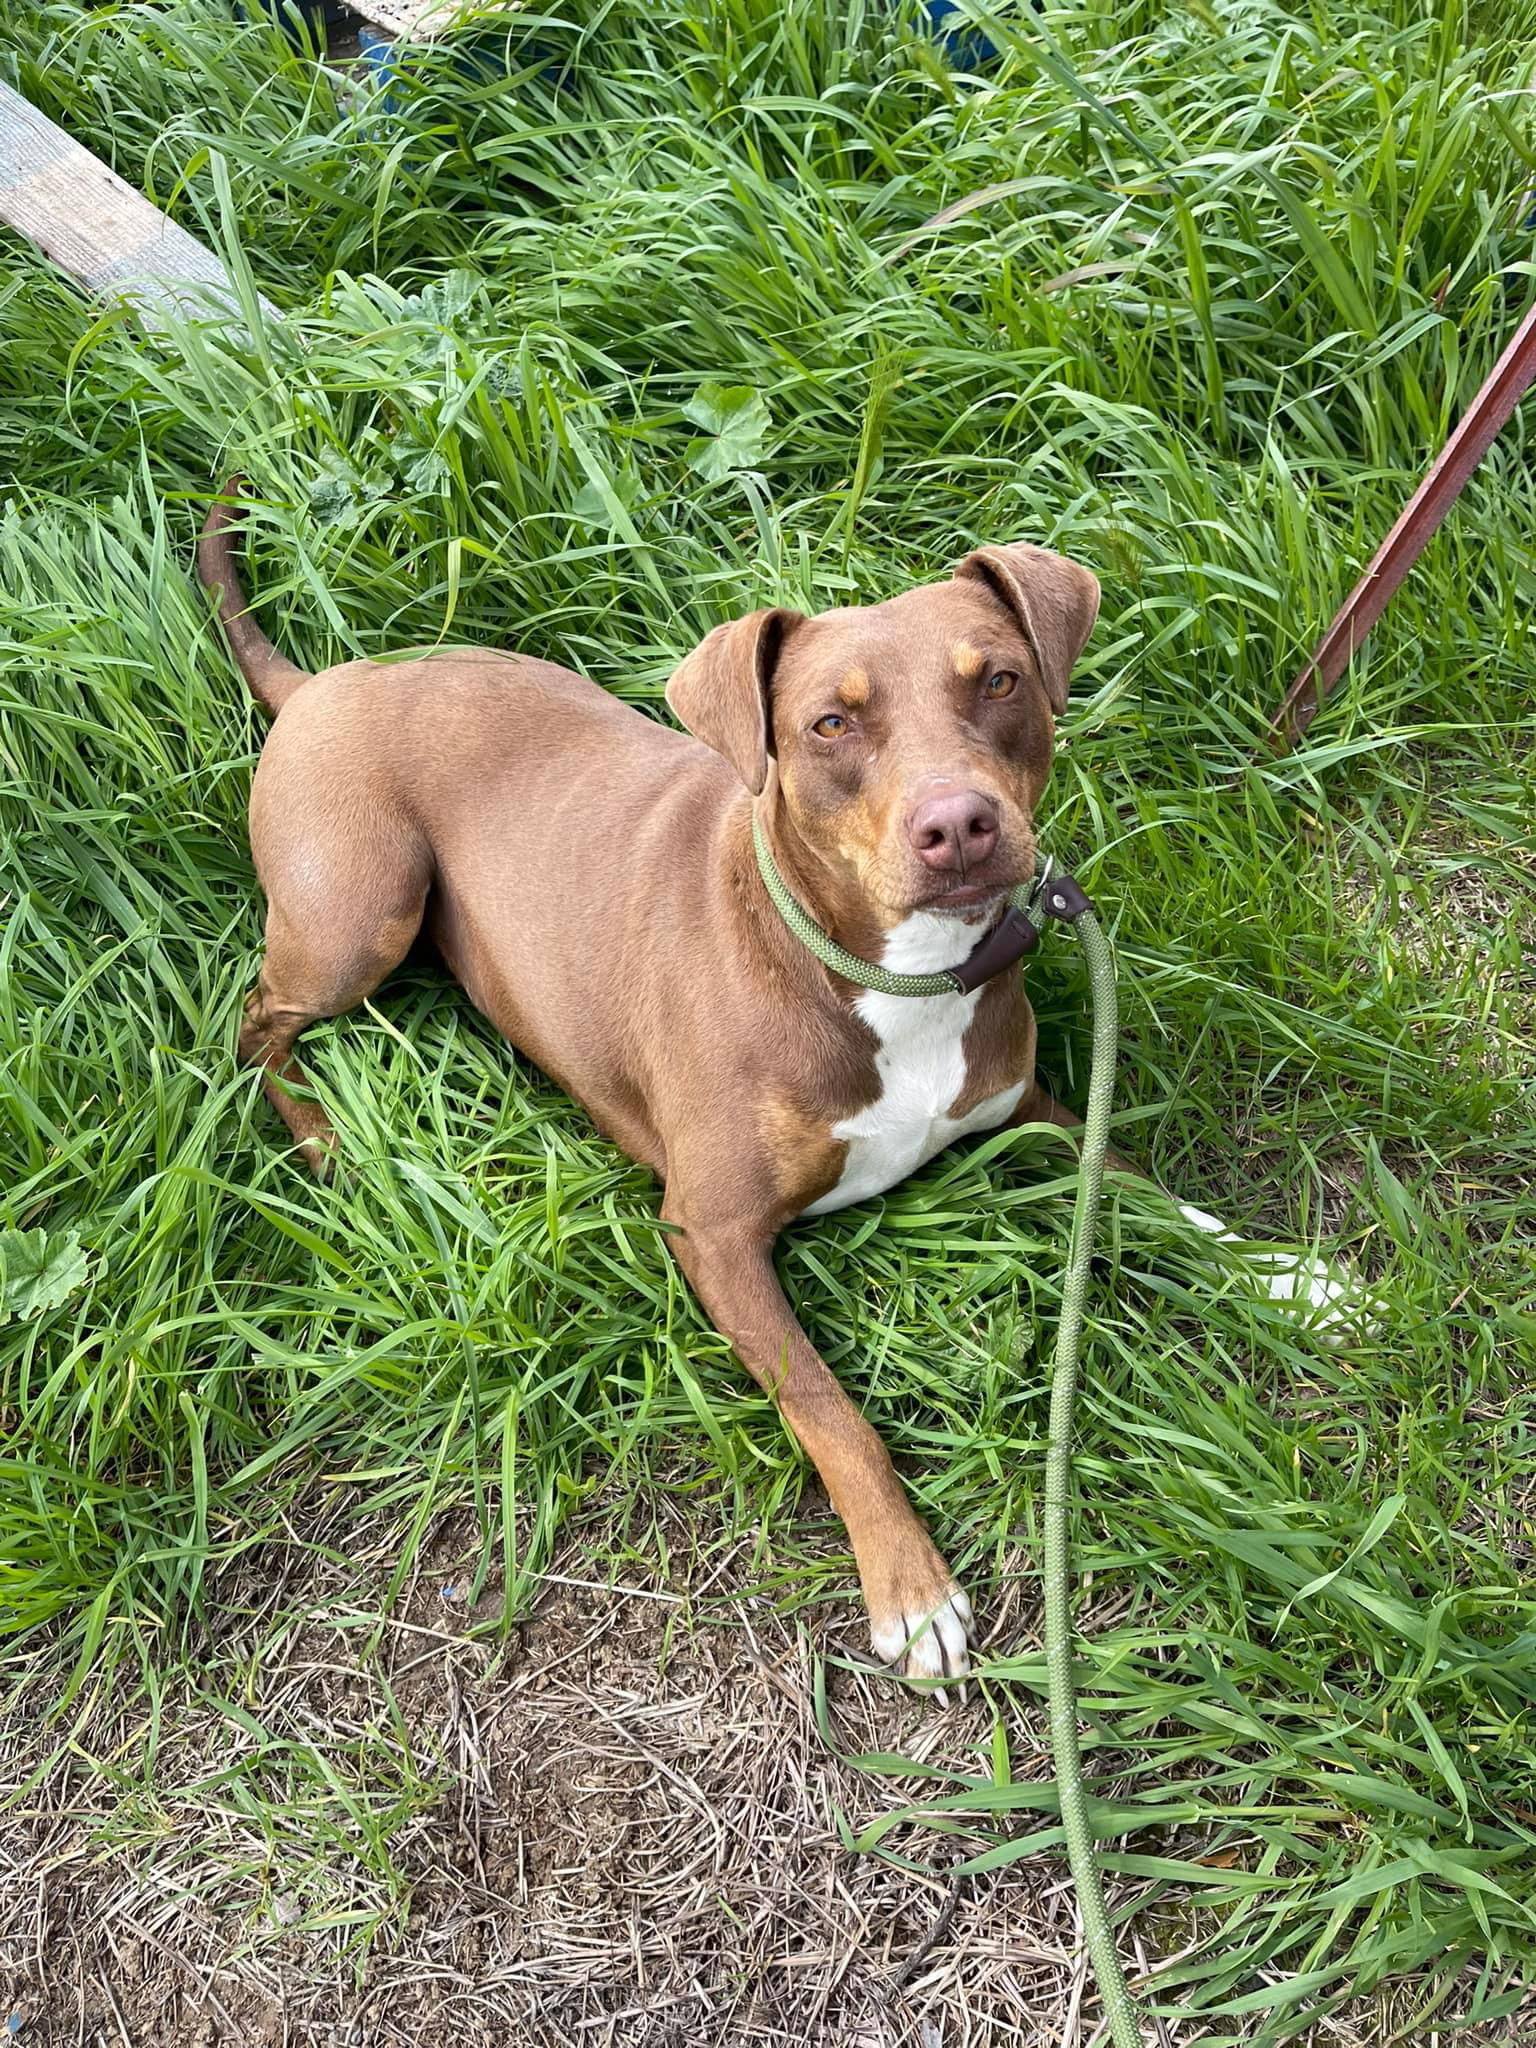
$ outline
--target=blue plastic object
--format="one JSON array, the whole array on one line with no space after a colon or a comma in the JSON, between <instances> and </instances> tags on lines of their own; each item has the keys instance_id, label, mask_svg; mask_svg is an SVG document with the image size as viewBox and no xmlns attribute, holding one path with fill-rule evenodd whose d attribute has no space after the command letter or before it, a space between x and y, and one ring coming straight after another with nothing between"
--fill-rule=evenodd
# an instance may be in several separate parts
<instances>
[{"instance_id":1,"label":"blue plastic object","mask_svg":"<svg viewBox=\"0 0 1536 2048\"><path fill-rule=\"evenodd\" d=\"M358 30L359 57L368 67L371 83L378 95L383 111L391 111L390 92L395 66L395 40L388 31L363 23Z\"/></svg>"},{"instance_id":2,"label":"blue plastic object","mask_svg":"<svg viewBox=\"0 0 1536 2048\"><path fill-rule=\"evenodd\" d=\"M969 72L979 71L997 60L999 53L989 37L965 15L956 0L926 0L924 11L930 25L954 68Z\"/></svg>"}]
</instances>

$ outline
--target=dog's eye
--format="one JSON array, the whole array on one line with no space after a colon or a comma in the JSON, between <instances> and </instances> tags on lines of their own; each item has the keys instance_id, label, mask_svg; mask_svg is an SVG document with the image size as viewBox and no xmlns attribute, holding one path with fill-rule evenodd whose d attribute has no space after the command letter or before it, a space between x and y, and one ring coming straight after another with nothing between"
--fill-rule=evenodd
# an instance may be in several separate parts
<instances>
[{"instance_id":1,"label":"dog's eye","mask_svg":"<svg viewBox=\"0 0 1536 2048\"><path fill-rule=\"evenodd\" d=\"M992 674L988 679L984 687L984 693L989 699L996 700L1004 699L1012 694L1016 688L1019 680L1016 672L1000 671Z\"/></svg>"},{"instance_id":2,"label":"dog's eye","mask_svg":"<svg viewBox=\"0 0 1536 2048\"><path fill-rule=\"evenodd\" d=\"M818 735L828 739L840 738L848 729L848 721L839 714L828 714L817 720L811 729Z\"/></svg>"}]
</instances>

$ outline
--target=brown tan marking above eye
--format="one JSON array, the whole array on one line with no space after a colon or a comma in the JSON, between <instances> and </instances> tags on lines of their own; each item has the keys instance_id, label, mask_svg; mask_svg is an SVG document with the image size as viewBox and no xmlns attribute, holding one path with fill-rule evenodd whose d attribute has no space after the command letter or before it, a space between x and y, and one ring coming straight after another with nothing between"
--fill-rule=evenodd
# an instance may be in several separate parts
<instances>
[{"instance_id":1,"label":"brown tan marking above eye","mask_svg":"<svg viewBox=\"0 0 1536 2048\"><path fill-rule=\"evenodd\" d=\"M1017 687L1019 679L1018 674L1012 671L1002 670L993 673L988 679L984 687L984 694L990 699L997 701L1012 695Z\"/></svg>"},{"instance_id":2,"label":"brown tan marking above eye","mask_svg":"<svg viewBox=\"0 0 1536 2048\"><path fill-rule=\"evenodd\" d=\"M952 664L956 674L967 681L980 678L986 663L986 655L966 640L959 640L952 649Z\"/></svg>"},{"instance_id":3,"label":"brown tan marking above eye","mask_svg":"<svg viewBox=\"0 0 1536 2048\"><path fill-rule=\"evenodd\" d=\"M858 708L867 703L871 691L867 671L861 667L855 666L847 671L840 684L837 693L840 701L850 708Z\"/></svg>"},{"instance_id":4,"label":"brown tan marking above eye","mask_svg":"<svg viewBox=\"0 0 1536 2048\"><path fill-rule=\"evenodd\" d=\"M849 721L837 713L831 713L823 716L814 723L811 729L814 733L826 739L837 739L843 737L849 729Z\"/></svg>"}]
</instances>

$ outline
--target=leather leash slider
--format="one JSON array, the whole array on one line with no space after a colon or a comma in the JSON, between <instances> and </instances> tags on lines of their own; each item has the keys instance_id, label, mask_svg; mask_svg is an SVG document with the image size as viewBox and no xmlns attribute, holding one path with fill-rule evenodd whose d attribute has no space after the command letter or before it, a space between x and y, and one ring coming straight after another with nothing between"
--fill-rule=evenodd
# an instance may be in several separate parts
<instances>
[{"instance_id":1,"label":"leather leash slider","mask_svg":"<svg viewBox=\"0 0 1536 2048\"><path fill-rule=\"evenodd\" d=\"M1064 873L1056 873L1049 878L1037 897L1038 907L1047 915L1064 922L1072 922L1093 908L1092 901L1072 876Z\"/></svg>"}]
</instances>

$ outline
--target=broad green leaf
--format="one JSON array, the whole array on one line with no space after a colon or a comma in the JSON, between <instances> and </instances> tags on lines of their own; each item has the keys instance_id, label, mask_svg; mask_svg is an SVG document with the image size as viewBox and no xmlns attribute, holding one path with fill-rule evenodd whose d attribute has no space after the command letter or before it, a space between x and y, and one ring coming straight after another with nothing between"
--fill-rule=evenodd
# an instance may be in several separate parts
<instances>
[{"instance_id":1,"label":"broad green leaf","mask_svg":"<svg viewBox=\"0 0 1536 2048\"><path fill-rule=\"evenodd\" d=\"M7 1230L0 1233L0 1322L36 1316L61 1305L87 1283L90 1262L74 1231L52 1235L40 1227L30 1231Z\"/></svg>"},{"instance_id":2,"label":"broad green leaf","mask_svg":"<svg viewBox=\"0 0 1536 2048\"><path fill-rule=\"evenodd\" d=\"M707 438L697 438L689 443L686 453L690 466L709 481L717 481L736 470L753 466L761 459L772 421L767 403L758 391L748 386L725 386L713 380L701 385L694 398L682 409L685 417L706 430Z\"/></svg>"}]
</instances>

